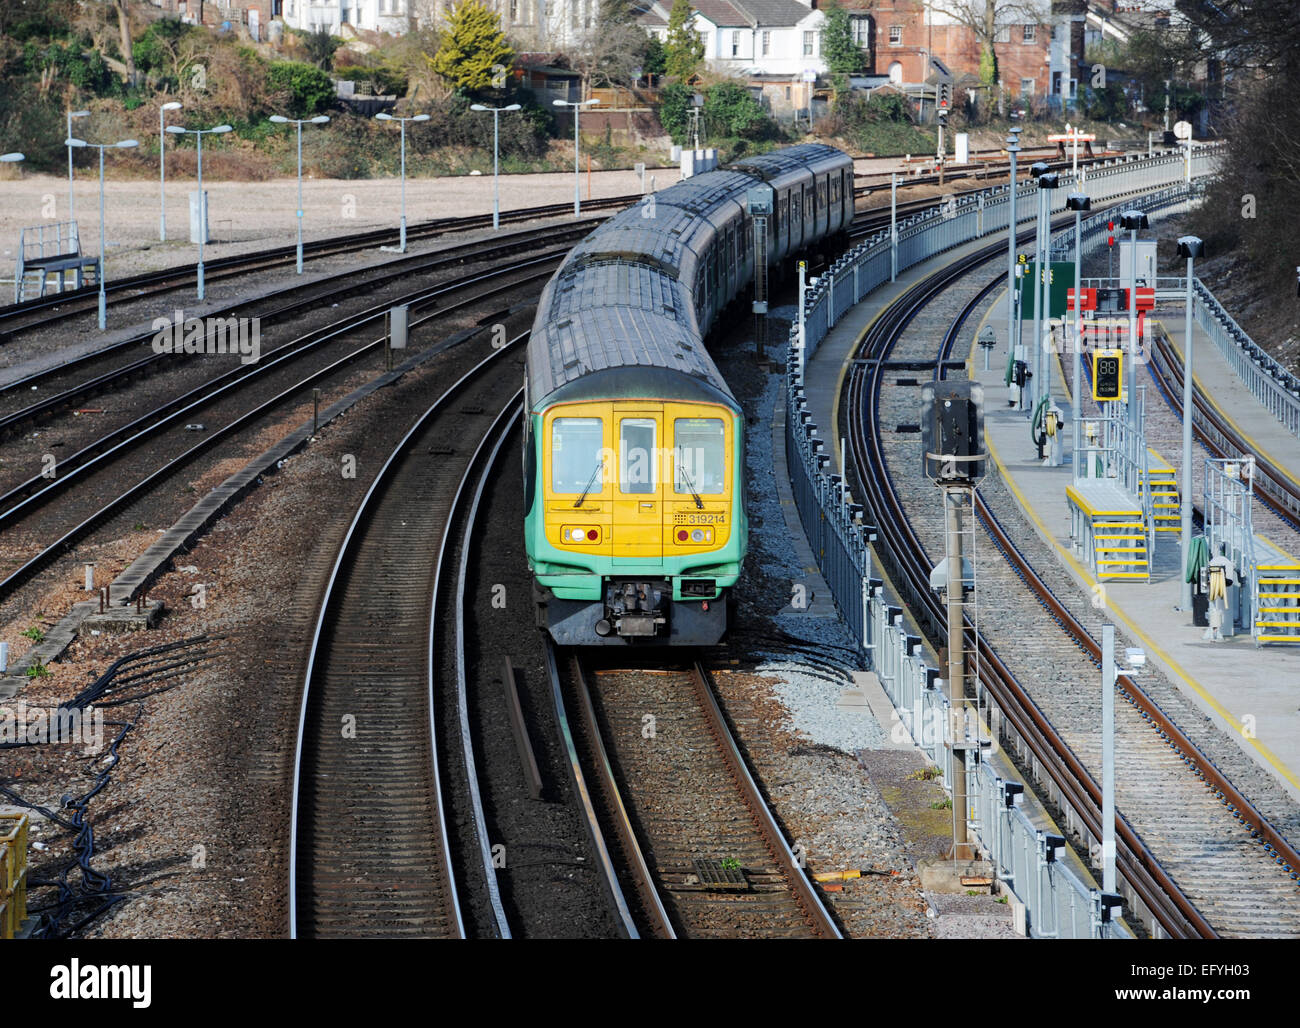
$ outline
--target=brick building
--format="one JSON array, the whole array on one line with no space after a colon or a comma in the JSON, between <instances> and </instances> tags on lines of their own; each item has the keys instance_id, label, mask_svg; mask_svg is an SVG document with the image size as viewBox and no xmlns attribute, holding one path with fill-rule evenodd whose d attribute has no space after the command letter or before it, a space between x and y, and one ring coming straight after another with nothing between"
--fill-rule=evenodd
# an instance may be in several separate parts
<instances>
[{"instance_id":1,"label":"brick building","mask_svg":"<svg viewBox=\"0 0 1300 1028\"><path fill-rule=\"evenodd\" d=\"M927 0L842 0L853 20L854 34L868 55L868 71L889 77L896 83L924 83L938 70L935 60L951 72L959 87L979 82L981 46L976 32L944 10L973 10L978 13L995 0L946 0L933 4ZM1032 0L1027 14L1025 5L1000 5L997 36L994 46L1003 80L1010 95L1049 99L1054 106L1069 102L1076 96L1079 64L1083 61L1086 0Z\"/></svg>"}]
</instances>

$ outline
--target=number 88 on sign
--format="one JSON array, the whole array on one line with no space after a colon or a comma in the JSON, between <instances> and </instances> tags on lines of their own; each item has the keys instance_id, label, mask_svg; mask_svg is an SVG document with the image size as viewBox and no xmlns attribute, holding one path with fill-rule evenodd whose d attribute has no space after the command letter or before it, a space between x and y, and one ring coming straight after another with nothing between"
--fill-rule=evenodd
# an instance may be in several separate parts
<instances>
[{"instance_id":1,"label":"number 88 on sign","mask_svg":"<svg viewBox=\"0 0 1300 1028\"><path fill-rule=\"evenodd\" d=\"M1123 394L1122 386L1123 354L1122 350L1096 350L1092 355L1092 373L1093 399L1099 401L1119 401Z\"/></svg>"}]
</instances>

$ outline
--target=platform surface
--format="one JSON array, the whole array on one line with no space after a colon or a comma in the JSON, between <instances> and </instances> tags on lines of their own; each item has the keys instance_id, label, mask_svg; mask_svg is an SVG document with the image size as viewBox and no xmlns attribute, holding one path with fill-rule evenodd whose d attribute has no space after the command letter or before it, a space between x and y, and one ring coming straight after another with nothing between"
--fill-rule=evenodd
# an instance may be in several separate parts
<instances>
[{"instance_id":1,"label":"platform surface","mask_svg":"<svg viewBox=\"0 0 1300 1028\"><path fill-rule=\"evenodd\" d=\"M1294 797L1300 801L1300 646L1255 646L1248 629L1220 642L1207 641L1189 613L1180 610L1179 545L1177 535L1158 535L1149 581L1104 581L1107 609L1126 645L1142 648L1153 663ZM966 326L972 349L971 374L997 402L986 403L985 422L986 441L996 466L1040 535L1055 551L1084 594L1091 597L1097 581L1071 546L1068 489L1071 481L1069 446L1073 429L1067 424L1065 466L1044 468L1029 441L1024 413L1008 408L1002 370L1006 359L1004 302L1000 298L984 321L1000 334L989 372L982 372L983 356L973 342L983 324ZM1300 443L1241 384L1199 328L1194 339L1196 380L1250 438L1257 439L1272 458L1295 473L1300 467ZM1068 398L1058 362L1052 361L1052 396ZM1175 344L1181 345L1181 318Z\"/></svg>"}]
</instances>

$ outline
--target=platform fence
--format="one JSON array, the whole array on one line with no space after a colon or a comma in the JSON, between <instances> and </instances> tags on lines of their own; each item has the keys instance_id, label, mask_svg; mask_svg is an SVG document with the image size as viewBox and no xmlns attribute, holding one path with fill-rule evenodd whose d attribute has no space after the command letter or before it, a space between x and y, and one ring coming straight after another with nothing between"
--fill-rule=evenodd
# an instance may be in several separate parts
<instances>
[{"instance_id":1,"label":"platform fence","mask_svg":"<svg viewBox=\"0 0 1300 1028\"><path fill-rule=\"evenodd\" d=\"M812 422L803 387L806 363L837 322L868 294L891 279L891 233L885 229L840 256L806 291L801 313L790 333L786 405L785 452L800 520L841 615L855 636L863 664L875 670L905 728L942 773L945 786L951 788L951 759L944 741L948 701L939 688L939 672L925 664L920 639L905 632L901 608L887 604L880 581L873 579L869 543L874 535L861 505L854 504L841 475L833 473L822 430ZM968 766L968 821L1001 878L1025 905L1028 931L1036 937L1097 937L1117 930L1101 923L1100 896L1064 864L1044 856L1043 835L1018 808L1002 813L1008 786L985 764L973 760ZM1185 206L1222 155L1221 147L1204 147L1193 157L1191 188L1185 181L1184 157L1176 153L1113 160L1090 168L1082 185L1063 174L1063 187L1050 192L1052 212L1064 210L1068 193L1084 189L1097 205L1122 200L1124 208L1170 211ZM1008 232L1013 206L1010 184L943 203L939 208L899 221L895 243L900 271L962 244ZM1036 218L1036 184L1022 182L1013 200L1017 225ZM1114 214L1108 207L1090 215L1083 225L1085 246L1094 245ZM1074 226L1054 236L1054 246L1074 247Z\"/></svg>"}]
</instances>

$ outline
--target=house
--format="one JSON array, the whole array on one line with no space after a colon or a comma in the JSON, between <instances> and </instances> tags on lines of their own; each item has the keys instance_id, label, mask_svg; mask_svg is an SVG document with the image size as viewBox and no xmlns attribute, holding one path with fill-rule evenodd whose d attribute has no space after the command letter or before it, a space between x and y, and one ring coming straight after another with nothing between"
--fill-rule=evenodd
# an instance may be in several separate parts
<instances>
[{"instance_id":1,"label":"house","mask_svg":"<svg viewBox=\"0 0 1300 1028\"><path fill-rule=\"evenodd\" d=\"M693 15L692 26L704 42L706 62L713 70L747 76L802 77L805 71L824 74L827 67L821 54L821 36L825 15L810 4L795 0L692 0ZM667 20L672 0L657 0L637 21L646 31L664 41L667 37Z\"/></svg>"},{"instance_id":2,"label":"house","mask_svg":"<svg viewBox=\"0 0 1300 1028\"><path fill-rule=\"evenodd\" d=\"M979 82L982 44L974 31L948 12L959 4L933 4L928 0L844 0L850 13L868 20L869 52L873 60L869 70L886 75L897 84L932 81L937 62L949 69L957 84ZM1027 98L1047 98L1048 103L1059 107L1075 102L1084 54L1086 0L1027 0L1025 4L1001 5L994 46L1002 79L1011 94Z\"/></svg>"}]
</instances>

